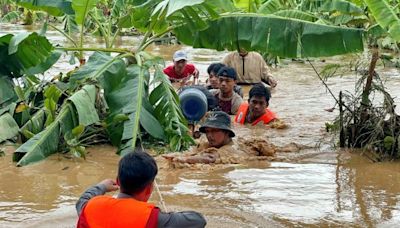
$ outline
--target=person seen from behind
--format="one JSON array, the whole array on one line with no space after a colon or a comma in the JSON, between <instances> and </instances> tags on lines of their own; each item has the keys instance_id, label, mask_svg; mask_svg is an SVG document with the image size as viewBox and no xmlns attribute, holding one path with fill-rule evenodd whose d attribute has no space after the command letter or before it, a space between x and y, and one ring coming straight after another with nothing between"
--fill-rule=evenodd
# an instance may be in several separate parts
<instances>
[{"instance_id":1,"label":"person seen from behind","mask_svg":"<svg viewBox=\"0 0 400 228\"><path fill-rule=\"evenodd\" d=\"M267 84L273 88L277 86L277 81L273 78L265 61L262 56L258 53L253 51L249 52L242 48L238 51L229 53L223 60L224 64L231 67L235 69L238 75L237 82L238 85L247 84L254 84L263 82Z\"/></svg>"},{"instance_id":2,"label":"person seen from behind","mask_svg":"<svg viewBox=\"0 0 400 228\"><path fill-rule=\"evenodd\" d=\"M206 221L202 215L196 212L191 211L181 212L163 212L153 204L148 202L153 191L154 183L158 170L155 160L151 156L144 152L134 151L123 156L119 163L118 172L116 181L111 179L107 179L92 187L86 190L79 199L76 204L76 209L79 216L77 228L118 228L133 227L137 228L176 227L205 227ZM104 195L105 193L119 190L119 194L115 197Z\"/></svg>"}]
</instances>

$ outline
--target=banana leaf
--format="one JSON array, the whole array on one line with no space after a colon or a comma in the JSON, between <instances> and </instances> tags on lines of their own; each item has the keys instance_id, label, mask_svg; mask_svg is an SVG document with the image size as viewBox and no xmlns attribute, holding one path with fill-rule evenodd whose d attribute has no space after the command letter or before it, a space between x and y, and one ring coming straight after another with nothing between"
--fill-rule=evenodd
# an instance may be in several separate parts
<instances>
[{"instance_id":1,"label":"banana leaf","mask_svg":"<svg viewBox=\"0 0 400 228\"><path fill-rule=\"evenodd\" d=\"M74 115L73 108L71 104L66 104L61 110L56 120L49 125L44 130L37 134L19 147L14 153L13 160L17 162L17 166L24 166L36 162L40 161L44 159L50 155L56 153L58 149L60 138L62 132L61 125L76 125L73 123L68 123L71 119L70 115Z\"/></svg>"},{"instance_id":2,"label":"banana leaf","mask_svg":"<svg viewBox=\"0 0 400 228\"><path fill-rule=\"evenodd\" d=\"M96 96L96 87L93 85L85 85L81 90L77 92L72 96L69 99L74 105L77 111L79 119L79 124L85 126L86 126L90 125L99 121L99 117L97 113L97 111L94 105L95 104Z\"/></svg>"},{"instance_id":3,"label":"banana leaf","mask_svg":"<svg viewBox=\"0 0 400 228\"><path fill-rule=\"evenodd\" d=\"M77 24L83 26L86 17L91 9L93 9L96 5L98 1L99 0L72 0L72 7L75 12L75 19Z\"/></svg>"},{"instance_id":4,"label":"banana leaf","mask_svg":"<svg viewBox=\"0 0 400 228\"><path fill-rule=\"evenodd\" d=\"M183 115L181 109L180 110L179 98L167 77L163 74L162 70L157 66L152 83L155 87L151 93L149 99L154 108L154 113L155 117L159 120L164 129L167 138L169 143L170 150L175 151L180 151L186 149L195 143L189 134L189 130L187 126L187 121Z\"/></svg>"},{"instance_id":5,"label":"banana leaf","mask_svg":"<svg viewBox=\"0 0 400 228\"><path fill-rule=\"evenodd\" d=\"M16 123L11 114L7 112L0 116L0 143L4 142L6 140L10 139L14 137L18 134L19 127L17 123Z\"/></svg>"},{"instance_id":6,"label":"banana leaf","mask_svg":"<svg viewBox=\"0 0 400 228\"><path fill-rule=\"evenodd\" d=\"M47 61L53 52L54 48L49 41L45 37L41 36L34 32L35 33L21 33L16 35L8 34L4 36L0 37L0 65L3 67L0 67L0 75L5 75L11 77L19 77L23 75L29 68L35 67Z\"/></svg>"},{"instance_id":7,"label":"banana leaf","mask_svg":"<svg viewBox=\"0 0 400 228\"><path fill-rule=\"evenodd\" d=\"M40 133L43 129L45 126L45 111L42 109L33 114L32 116L19 130L19 131L26 139L30 139L31 138L36 134Z\"/></svg>"},{"instance_id":8,"label":"banana leaf","mask_svg":"<svg viewBox=\"0 0 400 228\"><path fill-rule=\"evenodd\" d=\"M90 98L94 97L95 89L94 85L86 85L80 90L74 93L61 108L61 109L55 120L41 132L35 135L17 149L14 154L14 161L18 161L17 166L22 166L37 162L47 157L48 156L57 152L59 145L60 137L63 135L71 135L74 128L79 125L87 126L88 125L95 122L96 118L98 119L97 112L88 112L88 110L95 110L94 105L95 100ZM81 110L84 105L85 109Z\"/></svg>"},{"instance_id":9,"label":"banana leaf","mask_svg":"<svg viewBox=\"0 0 400 228\"><path fill-rule=\"evenodd\" d=\"M113 81L108 81L110 82L101 84L106 87L111 86L113 87L118 85L123 75L126 74L126 69L125 64L123 60L111 57L111 56L101 52L94 52L89 58L88 62L82 67L71 75L69 84L71 88L75 88L86 80L103 80L101 79L109 76L113 77Z\"/></svg>"},{"instance_id":10,"label":"banana leaf","mask_svg":"<svg viewBox=\"0 0 400 228\"><path fill-rule=\"evenodd\" d=\"M133 65L127 68L127 72L128 72L119 85L111 90L105 91L105 97L110 109L109 117L114 117L120 114L126 115L129 118L123 122L122 129L121 127L114 129L109 129L112 131L117 131L121 137L119 141L120 148L119 152L122 156L127 152L129 148L135 148L138 137L140 134L140 125L153 137L163 140L164 138L164 130L158 121L148 109L144 108L144 100L146 99L147 89L145 81L145 77L149 77L148 69L137 65Z\"/></svg>"},{"instance_id":11,"label":"banana leaf","mask_svg":"<svg viewBox=\"0 0 400 228\"><path fill-rule=\"evenodd\" d=\"M274 15L282 17L287 18L297 19L305 21L314 22L320 19L312 14L298 10L281 10L274 13L273 13Z\"/></svg>"},{"instance_id":12,"label":"banana leaf","mask_svg":"<svg viewBox=\"0 0 400 228\"><path fill-rule=\"evenodd\" d=\"M261 4L261 0L234 0L233 2L236 8L238 8L244 10L246 12L257 12L258 9Z\"/></svg>"},{"instance_id":13,"label":"banana leaf","mask_svg":"<svg viewBox=\"0 0 400 228\"><path fill-rule=\"evenodd\" d=\"M36 11L44 11L48 13L53 16L61 16L65 14L73 14L74 12L71 6L71 1L65 0L17 0L16 3L21 6L28 9Z\"/></svg>"},{"instance_id":14,"label":"banana leaf","mask_svg":"<svg viewBox=\"0 0 400 228\"><path fill-rule=\"evenodd\" d=\"M203 3L205 1L203 0L193 0L189 1L185 0L174 0L172 1L170 0L167 8L166 17L170 16L171 15L177 11L182 9L187 6L191 6Z\"/></svg>"},{"instance_id":15,"label":"banana leaf","mask_svg":"<svg viewBox=\"0 0 400 228\"><path fill-rule=\"evenodd\" d=\"M19 20L20 16L20 13L17 11L12 11L8 13L0 18L0 22L3 23L7 22L9 23Z\"/></svg>"},{"instance_id":16,"label":"banana leaf","mask_svg":"<svg viewBox=\"0 0 400 228\"><path fill-rule=\"evenodd\" d=\"M351 2L343 0L320 0L321 4L321 6L317 9L321 12L340 12L346 14L363 14L363 9L362 9L355 4Z\"/></svg>"},{"instance_id":17,"label":"banana leaf","mask_svg":"<svg viewBox=\"0 0 400 228\"><path fill-rule=\"evenodd\" d=\"M40 74L45 72L53 66L59 59L61 57L62 51L54 50L49 57L41 63L33 67L29 68L25 71L25 74L31 75Z\"/></svg>"},{"instance_id":18,"label":"banana leaf","mask_svg":"<svg viewBox=\"0 0 400 228\"><path fill-rule=\"evenodd\" d=\"M380 26L388 31L392 38L396 40L396 41L400 41L400 19L395 13L392 8L386 1L382 0L365 0L364 2L366 3L372 13L373 16L377 22Z\"/></svg>"},{"instance_id":19,"label":"banana leaf","mask_svg":"<svg viewBox=\"0 0 400 228\"><path fill-rule=\"evenodd\" d=\"M267 0L260 6L257 12L257 13L262 14L272 14L277 12L281 10L285 10L290 9L286 4L285 0Z\"/></svg>"},{"instance_id":20,"label":"banana leaf","mask_svg":"<svg viewBox=\"0 0 400 228\"><path fill-rule=\"evenodd\" d=\"M270 15L248 14L233 14L221 16L218 20L211 21L207 29L194 33L185 25L176 28L174 31L180 41L195 48L206 48L215 49L221 51L226 49L231 50L236 50L243 48L250 51L253 50L272 54L283 57L315 57L330 56L363 51L363 30L324 25L293 19L284 18Z\"/></svg>"},{"instance_id":21,"label":"banana leaf","mask_svg":"<svg viewBox=\"0 0 400 228\"><path fill-rule=\"evenodd\" d=\"M14 88L13 82L7 77L3 76L0 75L0 107L1 107L5 104L10 102L15 101L18 99L15 93Z\"/></svg>"}]
</instances>

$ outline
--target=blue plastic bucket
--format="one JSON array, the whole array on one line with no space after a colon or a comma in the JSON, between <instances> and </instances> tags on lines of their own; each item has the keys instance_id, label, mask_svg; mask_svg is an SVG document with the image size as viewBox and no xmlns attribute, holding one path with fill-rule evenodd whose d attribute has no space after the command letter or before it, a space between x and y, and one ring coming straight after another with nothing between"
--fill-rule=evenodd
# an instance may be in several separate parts
<instances>
[{"instance_id":1,"label":"blue plastic bucket","mask_svg":"<svg viewBox=\"0 0 400 228\"><path fill-rule=\"evenodd\" d=\"M207 97L205 95L202 91L196 88L188 88L183 91L179 94L181 109L184 115L187 119L189 121L198 121L204 116L208 109Z\"/></svg>"}]
</instances>

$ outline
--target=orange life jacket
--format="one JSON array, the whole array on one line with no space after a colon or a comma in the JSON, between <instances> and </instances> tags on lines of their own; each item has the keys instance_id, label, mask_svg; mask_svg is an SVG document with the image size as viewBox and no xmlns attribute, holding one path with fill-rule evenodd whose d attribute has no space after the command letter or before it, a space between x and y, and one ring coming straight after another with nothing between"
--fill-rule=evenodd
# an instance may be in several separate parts
<instances>
[{"instance_id":1,"label":"orange life jacket","mask_svg":"<svg viewBox=\"0 0 400 228\"><path fill-rule=\"evenodd\" d=\"M246 102L245 102L240 105L240 106L234 120L237 123L244 124L246 119L247 114L249 109L249 104ZM271 122L272 120L277 119L277 118L276 114L267 108L265 109L265 113L256 120L250 124L252 125L256 125L260 122L261 122L262 120L263 124L267 124Z\"/></svg>"},{"instance_id":2,"label":"orange life jacket","mask_svg":"<svg viewBox=\"0 0 400 228\"><path fill-rule=\"evenodd\" d=\"M149 218L155 210L155 206L146 202L138 201L132 198L122 198L118 199L109 196L105 196L97 196L88 201L88 202L81 213L77 226L79 228L126 228L131 227L140 228L144 228L148 227ZM158 212L157 210L156 220L158 216Z\"/></svg>"}]
</instances>

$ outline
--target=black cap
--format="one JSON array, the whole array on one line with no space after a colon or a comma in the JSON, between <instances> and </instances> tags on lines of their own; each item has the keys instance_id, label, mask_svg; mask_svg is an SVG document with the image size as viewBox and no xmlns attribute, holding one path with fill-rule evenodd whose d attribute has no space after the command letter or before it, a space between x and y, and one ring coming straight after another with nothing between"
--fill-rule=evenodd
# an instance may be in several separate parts
<instances>
[{"instance_id":1,"label":"black cap","mask_svg":"<svg viewBox=\"0 0 400 228\"><path fill-rule=\"evenodd\" d=\"M229 115L224 112L220 111L215 111L209 113L207 118L200 128L199 131L203 133L205 133L205 128L213 128L225 130L229 132L229 136L231 137L235 137L235 133L232 131L231 126L231 120Z\"/></svg>"},{"instance_id":2,"label":"black cap","mask_svg":"<svg viewBox=\"0 0 400 228\"><path fill-rule=\"evenodd\" d=\"M218 71L217 76L220 76L234 79L235 81L237 78L237 74L234 68L228 67L223 67Z\"/></svg>"}]
</instances>

